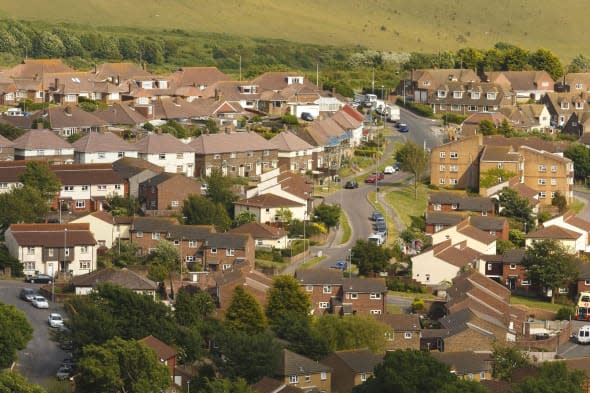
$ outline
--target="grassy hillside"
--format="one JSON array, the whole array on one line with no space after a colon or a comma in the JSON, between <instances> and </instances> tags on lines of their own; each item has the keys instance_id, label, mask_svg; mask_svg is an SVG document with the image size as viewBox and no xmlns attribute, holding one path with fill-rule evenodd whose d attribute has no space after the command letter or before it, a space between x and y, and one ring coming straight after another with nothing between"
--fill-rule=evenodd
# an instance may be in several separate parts
<instances>
[{"instance_id":1,"label":"grassy hillside","mask_svg":"<svg viewBox=\"0 0 590 393\"><path fill-rule=\"evenodd\" d=\"M70 22L94 26L122 26L161 29L178 29L284 39L291 41L339 45L360 45L384 51L419 51L434 52L468 46L487 48L499 41L509 42L530 49L544 47L555 52L566 62L578 53L590 53L590 42L585 19L587 13L581 7L580 0L410 0L308 0L288 1L240 0L211 1L195 0L29 0L13 1L1 0L0 17L53 22Z\"/></svg>"}]
</instances>

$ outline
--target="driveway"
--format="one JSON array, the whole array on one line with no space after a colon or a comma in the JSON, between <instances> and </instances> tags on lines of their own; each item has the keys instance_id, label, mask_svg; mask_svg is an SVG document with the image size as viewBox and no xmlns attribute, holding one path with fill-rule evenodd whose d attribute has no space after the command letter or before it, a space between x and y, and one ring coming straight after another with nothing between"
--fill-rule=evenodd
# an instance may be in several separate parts
<instances>
[{"instance_id":1,"label":"driveway","mask_svg":"<svg viewBox=\"0 0 590 393\"><path fill-rule=\"evenodd\" d=\"M19 310L23 311L34 330L32 339L28 344L27 348L18 353L17 367L20 373L31 382L46 386L48 381L55 378L55 374L60 366L62 360L67 357L65 352L60 349L55 342L50 340L49 327L47 321L48 316L50 312L57 312L65 316L63 308L59 305L50 302L50 309L48 310L34 308L31 304L18 298L20 290L25 286L38 289L41 285L37 284L29 284L19 281L0 281L0 301L7 304L15 305Z\"/></svg>"}]
</instances>

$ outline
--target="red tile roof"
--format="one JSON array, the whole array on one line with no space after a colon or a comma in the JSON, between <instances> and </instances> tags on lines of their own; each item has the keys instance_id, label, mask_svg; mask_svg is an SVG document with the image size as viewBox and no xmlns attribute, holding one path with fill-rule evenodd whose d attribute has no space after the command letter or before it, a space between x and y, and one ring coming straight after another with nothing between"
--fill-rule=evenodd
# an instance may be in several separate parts
<instances>
[{"instance_id":1,"label":"red tile roof","mask_svg":"<svg viewBox=\"0 0 590 393\"><path fill-rule=\"evenodd\" d=\"M165 361L177 356L178 353L175 349L156 338L150 335L138 341L155 350L157 354L161 361Z\"/></svg>"},{"instance_id":2,"label":"red tile roof","mask_svg":"<svg viewBox=\"0 0 590 393\"><path fill-rule=\"evenodd\" d=\"M67 224L12 224L9 229L19 246L27 246L64 247L64 243L68 247L84 245L95 245L96 241L92 233L89 229L89 223L71 223Z\"/></svg>"},{"instance_id":3,"label":"red tile roof","mask_svg":"<svg viewBox=\"0 0 590 393\"><path fill-rule=\"evenodd\" d=\"M292 207L299 207L304 205L286 198L269 193L256 196L255 197L234 202L234 204L238 205L258 207L262 208L265 207L271 208Z\"/></svg>"}]
</instances>

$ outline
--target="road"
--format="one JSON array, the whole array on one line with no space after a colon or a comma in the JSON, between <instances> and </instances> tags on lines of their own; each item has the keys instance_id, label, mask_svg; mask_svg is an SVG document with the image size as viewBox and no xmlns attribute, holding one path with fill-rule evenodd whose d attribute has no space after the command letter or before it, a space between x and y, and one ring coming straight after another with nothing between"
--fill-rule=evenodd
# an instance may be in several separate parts
<instances>
[{"instance_id":1,"label":"road","mask_svg":"<svg viewBox=\"0 0 590 393\"><path fill-rule=\"evenodd\" d=\"M60 366L62 360L67 357L65 352L60 349L55 342L50 339L49 326L48 328L47 319L50 312L58 312L63 315L65 314L61 306L50 302L50 309L48 310L34 308L31 304L18 298L18 294L23 287L39 288L40 284L27 284L17 281L0 281L0 302L15 305L19 310L23 311L34 330L32 339L28 344L26 349L19 351L17 367L20 373L31 382L46 386L48 381L55 378L55 374Z\"/></svg>"}]
</instances>

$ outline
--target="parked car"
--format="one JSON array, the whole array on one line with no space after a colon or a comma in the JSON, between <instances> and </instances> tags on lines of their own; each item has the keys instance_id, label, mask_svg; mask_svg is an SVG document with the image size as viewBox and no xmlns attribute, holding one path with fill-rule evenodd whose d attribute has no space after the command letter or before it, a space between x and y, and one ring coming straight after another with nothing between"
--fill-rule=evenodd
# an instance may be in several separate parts
<instances>
[{"instance_id":1,"label":"parked car","mask_svg":"<svg viewBox=\"0 0 590 393\"><path fill-rule=\"evenodd\" d=\"M384 173L382 172L373 172L372 175L376 176L378 180L383 180L384 178Z\"/></svg>"},{"instance_id":2,"label":"parked car","mask_svg":"<svg viewBox=\"0 0 590 393\"><path fill-rule=\"evenodd\" d=\"M311 113L307 112L302 112L301 115L301 119L305 120L306 121L313 121L314 119L313 115Z\"/></svg>"},{"instance_id":3,"label":"parked car","mask_svg":"<svg viewBox=\"0 0 590 393\"><path fill-rule=\"evenodd\" d=\"M22 288L19 295L20 299L30 302L34 299L33 298L36 294L36 290L32 288Z\"/></svg>"},{"instance_id":4,"label":"parked car","mask_svg":"<svg viewBox=\"0 0 590 393\"><path fill-rule=\"evenodd\" d=\"M377 176L372 174L373 175L369 175L366 179L365 177L365 183L376 183L378 181L378 177Z\"/></svg>"},{"instance_id":5,"label":"parked car","mask_svg":"<svg viewBox=\"0 0 590 393\"><path fill-rule=\"evenodd\" d=\"M56 373L56 378L59 380L66 380L70 378L72 373L72 369L70 366L63 364Z\"/></svg>"},{"instance_id":6,"label":"parked car","mask_svg":"<svg viewBox=\"0 0 590 393\"><path fill-rule=\"evenodd\" d=\"M386 174L392 174L398 171L399 169L397 167L393 166L386 166L384 169L383 173Z\"/></svg>"},{"instance_id":7,"label":"parked car","mask_svg":"<svg viewBox=\"0 0 590 393\"><path fill-rule=\"evenodd\" d=\"M409 126L405 123L399 123L398 126L399 131L405 133L405 132L409 132Z\"/></svg>"},{"instance_id":8,"label":"parked car","mask_svg":"<svg viewBox=\"0 0 590 393\"><path fill-rule=\"evenodd\" d=\"M345 261L337 261L331 268L337 269L344 270L347 268L347 262Z\"/></svg>"},{"instance_id":9,"label":"parked car","mask_svg":"<svg viewBox=\"0 0 590 393\"><path fill-rule=\"evenodd\" d=\"M355 189L359 187L358 182L356 181L347 181L345 184L344 188L347 189Z\"/></svg>"},{"instance_id":10,"label":"parked car","mask_svg":"<svg viewBox=\"0 0 590 393\"><path fill-rule=\"evenodd\" d=\"M32 305L37 308L42 309L48 309L49 307L48 301L42 296L37 295L35 296L34 296L31 302Z\"/></svg>"},{"instance_id":11,"label":"parked car","mask_svg":"<svg viewBox=\"0 0 590 393\"><path fill-rule=\"evenodd\" d=\"M383 218L383 217L382 213L378 211L374 211L371 216L371 220L373 221L377 221L379 218Z\"/></svg>"},{"instance_id":12,"label":"parked car","mask_svg":"<svg viewBox=\"0 0 590 393\"><path fill-rule=\"evenodd\" d=\"M54 280L53 279L50 275L42 274L38 274L34 275L29 275L25 277L25 282L30 283L50 283Z\"/></svg>"},{"instance_id":13,"label":"parked car","mask_svg":"<svg viewBox=\"0 0 590 393\"><path fill-rule=\"evenodd\" d=\"M50 327L55 328L65 325L62 317L59 313L51 313L48 318L48 323Z\"/></svg>"}]
</instances>

